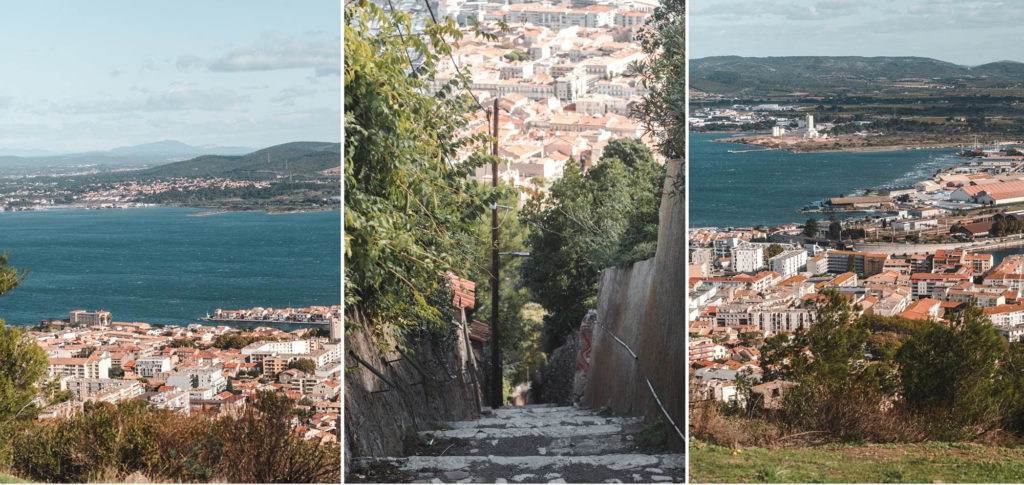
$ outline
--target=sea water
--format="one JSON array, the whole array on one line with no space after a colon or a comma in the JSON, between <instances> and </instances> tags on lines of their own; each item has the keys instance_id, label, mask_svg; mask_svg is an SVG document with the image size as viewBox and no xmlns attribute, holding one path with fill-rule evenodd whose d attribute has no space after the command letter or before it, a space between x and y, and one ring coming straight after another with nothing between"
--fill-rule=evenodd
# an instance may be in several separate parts
<instances>
[{"instance_id":1,"label":"sea water","mask_svg":"<svg viewBox=\"0 0 1024 485\"><path fill-rule=\"evenodd\" d=\"M0 251L7 251L10 265L27 268L29 273L20 286L0 297L0 318L17 325L38 324L42 319L67 318L69 310L110 310L115 321L137 321L158 324L186 324L220 309L245 309L258 306L278 308L341 304L340 248L341 226L339 211L274 214L259 212L229 212L193 217L205 209L166 207L144 208L95 210L65 209L0 213Z\"/></svg>"}]
</instances>

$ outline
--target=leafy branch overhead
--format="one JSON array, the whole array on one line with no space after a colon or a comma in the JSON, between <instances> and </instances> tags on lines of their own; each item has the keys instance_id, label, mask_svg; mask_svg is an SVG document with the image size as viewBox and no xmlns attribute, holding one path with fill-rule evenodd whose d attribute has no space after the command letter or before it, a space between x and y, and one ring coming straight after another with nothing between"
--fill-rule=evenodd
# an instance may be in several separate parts
<instances>
[{"instance_id":1,"label":"leafy branch overhead","mask_svg":"<svg viewBox=\"0 0 1024 485\"><path fill-rule=\"evenodd\" d=\"M456 137L479 106L466 89L470 79L461 73L434 93L430 86L441 58L451 53L450 42L462 39L462 34L449 19L442 23L428 22L421 35L412 35L411 16L400 11L387 12L368 2L358 2L345 7L345 172L345 304L349 309L356 305L384 333L399 334L408 329L444 325L440 303L447 271L464 272L472 258L473 225L494 197L492 189L468 179L474 168L490 160L486 155L476 155L457 165L454 161L485 146L490 137L485 133Z\"/></svg>"}]
</instances>

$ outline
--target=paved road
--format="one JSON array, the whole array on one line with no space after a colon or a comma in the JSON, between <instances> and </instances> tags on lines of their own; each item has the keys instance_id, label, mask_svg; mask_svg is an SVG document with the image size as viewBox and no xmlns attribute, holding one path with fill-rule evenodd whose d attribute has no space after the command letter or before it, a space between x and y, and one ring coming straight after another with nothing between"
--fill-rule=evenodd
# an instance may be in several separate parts
<instances>
[{"instance_id":1,"label":"paved road","mask_svg":"<svg viewBox=\"0 0 1024 485\"><path fill-rule=\"evenodd\" d=\"M354 463L358 476L349 474L350 481L403 481L419 483L682 483L685 478L685 457L681 454L646 454L635 444L635 435L644 427L638 418L605 417L584 409L543 405L501 408L478 420L444 423L439 430L420 432L421 451L438 456L419 456L384 458L360 458Z\"/></svg>"}]
</instances>

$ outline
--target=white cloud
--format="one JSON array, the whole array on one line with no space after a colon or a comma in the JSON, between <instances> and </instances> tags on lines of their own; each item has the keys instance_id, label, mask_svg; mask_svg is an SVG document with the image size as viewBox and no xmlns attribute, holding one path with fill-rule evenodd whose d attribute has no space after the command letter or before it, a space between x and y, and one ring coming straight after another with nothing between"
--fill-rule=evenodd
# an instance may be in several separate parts
<instances>
[{"instance_id":1,"label":"white cloud","mask_svg":"<svg viewBox=\"0 0 1024 485\"><path fill-rule=\"evenodd\" d=\"M205 59L192 55L179 56L177 67L183 70L204 64L212 72L236 72L312 68L317 76L340 75L340 46L338 41L304 40L279 32L267 30L262 32L259 38L251 46L236 48L218 57L211 59Z\"/></svg>"},{"instance_id":2,"label":"white cloud","mask_svg":"<svg viewBox=\"0 0 1024 485\"><path fill-rule=\"evenodd\" d=\"M77 101L69 103L50 102L47 110L52 113L60 113L80 115L138 112L182 111L190 110L207 111L244 111L248 108L250 97L225 88L215 88L207 89L185 86L173 86L162 91L150 93L143 97L131 99L108 99Z\"/></svg>"},{"instance_id":3,"label":"white cloud","mask_svg":"<svg viewBox=\"0 0 1024 485\"><path fill-rule=\"evenodd\" d=\"M319 90L303 85L296 85L280 90L276 95L270 98L270 102L295 105L294 104L295 99L316 94Z\"/></svg>"}]
</instances>

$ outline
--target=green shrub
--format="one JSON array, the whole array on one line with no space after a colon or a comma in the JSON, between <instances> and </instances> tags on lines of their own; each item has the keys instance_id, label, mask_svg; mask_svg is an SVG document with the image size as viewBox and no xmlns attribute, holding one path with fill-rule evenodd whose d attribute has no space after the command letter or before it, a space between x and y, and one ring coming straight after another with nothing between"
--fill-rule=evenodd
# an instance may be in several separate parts
<instances>
[{"instance_id":1,"label":"green shrub","mask_svg":"<svg viewBox=\"0 0 1024 485\"><path fill-rule=\"evenodd\" d=\"M80 482L122 480L131 474L141 474L151 480L178 482L338 482L340 478L340 448L300 439L291 432L292 403L286 397L264 392L239 416L214 419L202 414L188 416L150 408L147 403L139 401L91 405L72 419L38 423L23 421L9 427L9 448L2 448L5 466L20 477L39 482Z\"/></svg>"}]
</instances>

